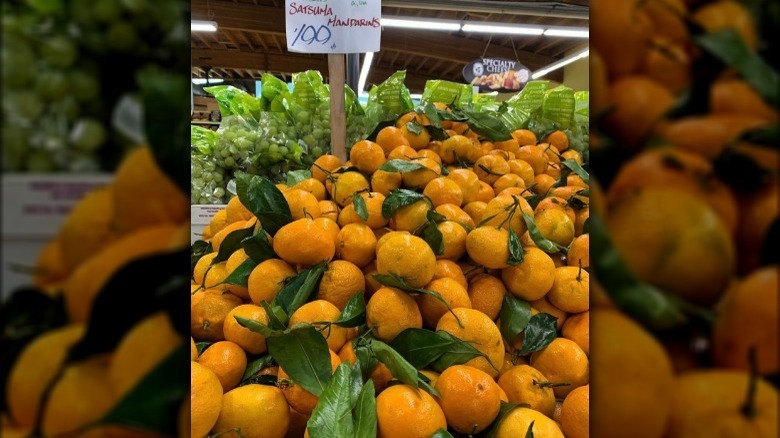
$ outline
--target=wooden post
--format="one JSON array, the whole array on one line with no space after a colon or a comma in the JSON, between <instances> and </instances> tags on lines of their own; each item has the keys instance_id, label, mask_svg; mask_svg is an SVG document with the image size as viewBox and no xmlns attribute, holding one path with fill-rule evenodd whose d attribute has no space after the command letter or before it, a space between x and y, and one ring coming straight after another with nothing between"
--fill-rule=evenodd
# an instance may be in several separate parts
<instances>
[{"instance_id":1,"label":"wooden post","mask_svg":"<svg viewBox=\"0 0 780 438\"><path fill-rule=\"evenodd\" d=\"M345 60L343 54L329 54L328 58L330 101L331 141L331 154L340 158L343 162L347 161L346 150L346 127L345 94L344 88L345 80Z\"/></svg>"}]
</instances>

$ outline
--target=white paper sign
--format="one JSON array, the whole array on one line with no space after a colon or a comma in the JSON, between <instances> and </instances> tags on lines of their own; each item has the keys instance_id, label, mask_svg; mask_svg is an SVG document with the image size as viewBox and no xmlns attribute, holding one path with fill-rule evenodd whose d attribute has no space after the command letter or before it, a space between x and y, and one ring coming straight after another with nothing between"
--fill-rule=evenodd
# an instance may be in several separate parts
<instances>
[{"instance_id":1,"label":"white paper sign","mask_svg":"<svg viewBox=\"0 0 780 438\"><path fill-rule=\"evenodd\" d=\"M308 53L327 53L332 54L376 52L380 50L380 38L381 0L285 0L287 47L289 51Z\"/></svg>"},{"instance_id":2,"label":"white paper sign","mask_svg":"<svg viewBox=\"0 0 780 438\"><path fill-rule=\"evenodd\" d=\"M3 174L2 179L2 238L12 237L21 238L33 237L38 238L54 236L73 207L87 192L106 185L114 178L111 174L92 174L88 175L70 174Z\"/></svg>"}]
</instances>

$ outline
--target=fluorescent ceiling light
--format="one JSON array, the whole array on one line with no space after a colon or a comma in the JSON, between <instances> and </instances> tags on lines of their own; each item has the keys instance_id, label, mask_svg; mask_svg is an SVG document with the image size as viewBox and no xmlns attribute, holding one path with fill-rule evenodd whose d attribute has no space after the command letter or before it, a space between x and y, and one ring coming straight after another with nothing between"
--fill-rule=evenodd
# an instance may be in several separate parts
<instances>
[{"instance_id":1,"label":"fluorescent ceiling light","mask_svg":"<svg viewBox=\"0 0 780 438\"><path fill-rule=\"evenodd\" d=\"M363 64L360 72L358 84L358 94L363 93L368 74L370 70L374 54L373 52L367 52L364 57Z\"/></svg>"},{"instance_id":2,"label":"fluorescent ceiling light","mask_svg":"<svg viewBox=\"0 0 780 438\"><path fill-rule=\"evenodd\" d=\"M213 21L191 20L191 31L213 32L217 31L217 23Z\"/></svg>"},{"instance_id":3,"label":"fluorescent ceiling light","mask_svg":"<svg viewBox=\"0 0 780 438\"><path fill-rule=\"evenodd\" d=\"M423 94L419 94L411 93L410 96L413 99L421 99L422 95Z\"/></svg>"},{"instance_id":4,"label":"fluorescent ceiling light","mask_svg":"<svg viewBox=\"0 0 780 438\"><path fill-rule=\"evenodd\" d=\"M413 18L398 17L394 18L381 18L381 26L385 27L408 28L415 29L436 30L459 31L461 26L460 23L452 21L445 21L423 20Z\"/></svg>"},{"instance_id":5,"label":"fluorescent ceiling light","mask_svg":"<svg viewBox=\"0 0 780 438\"><path fill-rule=\"evenodd\" d=\"M574 37L579 38L589 38L589 30L585 29L569 28L547 28L544 32L545 36Z\"/></svg>"},{"instance_id":6,"label":"fluorescent ceiling light","mask_svg":"<svg viewBox=\"0 0 780 438\"><path fill-rule=\"evenodd\" d=\"M192 81L193 84L198 85L211 84L215 84L224 82L224 79L220 78L210 78L209 77L208 82L206 78L193 78Z\"/></svg>"},{"instance_id":7,"label":"fluorescent ceiling light","mask_svg":"<svg viewBox=\"0 0 780 438\"><path fill-rule=\"evenodd\" d=\"M569 64L578 60L589 56L589 49L586 49L580 52L562 59L543 68L531 74L532 79L536 79L545 75L552 71L563 67Z\"/></svg>"},{"instance_id":8,"label":"fluorescent ceiling light","mask_svg":"<svg viewBox=\"0 0 780 438\"><path fill-rule=\"evenodd\" d=\"M465 23L462 27L462 31L466 32L487 33L496 33L524 35L542 35L544 31L543 27L520 26L516 25L496 25L474 24Z\"/></svg>"}]
</instances>

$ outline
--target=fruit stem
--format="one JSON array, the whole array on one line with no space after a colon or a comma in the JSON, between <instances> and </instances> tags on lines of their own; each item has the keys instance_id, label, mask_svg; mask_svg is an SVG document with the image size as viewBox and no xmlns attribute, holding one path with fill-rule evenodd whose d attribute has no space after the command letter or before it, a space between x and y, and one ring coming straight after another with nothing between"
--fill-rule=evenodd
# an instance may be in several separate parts
<instances>
[{"instance_id":1,"label":"fruit stem","mask_svg":"<svg viewBox=\"0 0 780 438\"><path fill-rule=\"evenodd\" d=\"M541 388L552 388L557 387L570 386L571 384L572 383L564 382L538 382L535 380L533 380L533 384L538 386Z\"/></svg>"},{"instance_id":2,"label":"fruit stem","mask_svg":"<svg viewBox=\"0 0 780 438\"><path fill-rule=\"evenodd\" d=\"M757 413L755 404L756 402L756 392L758 380L757 353L755 346L751 346L748 353L748 358L750 370L746 400L741 407L742 414L749 418L755 417Z\"/></svg>"},{"instance_id":3,"label":"fruit stem","mask_svg":"<svg viewBox=\"0 0 780 438\"><path fill-rule=\"evenodd\" d=\"M578 270L578 274L576 278L578 282L582 281L581 273L582 273L582 258L578 259L579 268Z\"/></svg>"}]
</instances>

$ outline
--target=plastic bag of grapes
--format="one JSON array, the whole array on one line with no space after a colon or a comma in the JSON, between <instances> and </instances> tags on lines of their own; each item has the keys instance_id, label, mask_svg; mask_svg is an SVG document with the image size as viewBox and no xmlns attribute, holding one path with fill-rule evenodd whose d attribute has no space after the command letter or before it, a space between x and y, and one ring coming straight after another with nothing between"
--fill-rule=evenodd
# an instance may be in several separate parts
<instances>
[{"instance_id":1,"label":"plastic bag of grapes","mask_svg":"<svg viewBox=\"0 0 780 438\"><path fill-rule=\"evenodd\" d=\"M238 115L232 115L225 117L224 115L217 132L218 139L214 147L212 155L220 167L230 170L245 168L251 162L251 158L259 147L260 135L260 129L257 120L250 116L246 117Z\"/></svg>"},{"instance_id":2,"label":"plastic bag of grapes","mask_svg":"<svg viewBox=\"0 0 780 438\"><path fill-rule=\"evenodd\" d=\"M394 120L403 114L413 110L414 106L409 90L404 84L405 78L405 71L398 71L378 85L374 85L369 92L368 102L365 111L368 118L372 121L378 123L390 120Z\"/></svg>"},{"instance_id":3,"label":"plastic bag of grapes","mask_svg":"<svg viewBox=\"0 0 780 438\"><path fill-rule=\"evenodd\" d=\"M329 89L323 82L322 77L318 71L310 70L293 75L293 90L288 105L288 110L295 126L298 137L305 149L304 153L318 156L330 150L330 114Z\"/></svg>"},{"instance_id":4,"label":"plastic bag of grapes","mask_svg":"<svg viewBox=\"0 0 780 438\"><path fill-rule=\"evenodd\" d=\"M347 145L352 145L359 141L367 138L373 130L376 123L372 123L370 119L366 116L364 108L360 103L356 94L349 86L345 86L346 126L346 137Z\"/></svg>"},{"instance_id":5,"label":"plastic bag of grapes","mask_svg":"<svg viewBox=\"0 0 780 438\"><path fill-rule=\"evenodd\" d=\"M286 112L288 103L291 98L291 94L287 84L269 73L264 73L261 77L261 97L265 103L265 107L268 111L275 112Z\"/></svg>"},{"instance_id":6,"label":"plastic bag of grapes","mask_svg":"<svg viewBox=\"0 0 780 438\"><path fill-rule=\"evenodd\" d=\"M263 109L263 100L257 98L244 91L229 85L221 85L217 86L204 87L204 91L212 95L217 102L222 118L233 115L238 115L246 117L250 116L256 120L258 119L260 113Z\"/></svg>"},{"instance_id":7,"label":"plastic bag of grapes","mask_svg":"<svg viewBox=\"0 0 780 438\"><path fill-rule=\"evenodd\" d=\"M215 157L200 154L193 148L191 155L191 204L225 204L227 201L227 196L226 187L228 180L227 172L217 164Z\"/></svg>"}]
</instances>

